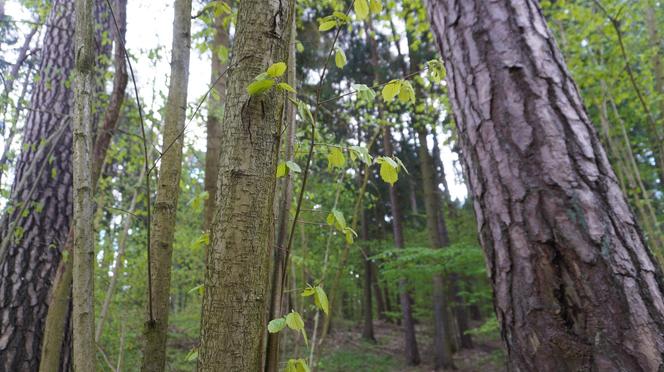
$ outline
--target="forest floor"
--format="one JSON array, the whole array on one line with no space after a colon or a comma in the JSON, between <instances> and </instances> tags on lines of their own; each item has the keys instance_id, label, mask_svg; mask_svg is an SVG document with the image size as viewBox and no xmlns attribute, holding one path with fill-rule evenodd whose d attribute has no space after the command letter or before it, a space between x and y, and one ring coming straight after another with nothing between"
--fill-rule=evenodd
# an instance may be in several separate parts
<instances>
[{"instance_id":1,"label":"forest floor","mask_svg":"<svg viewBox=\"0 0 664 372\"><path fill-rule=\"evenodd\" d=\"M318 364L317 370L329 372L336 371L360 371L393 372L402 371L407 372L434 371L433 355L431 349L433 332L429 329L421 326L417 326L417 339L422 363L414 368L405 364L402 327L395 324L381 321L374 321L374 330L376 343L367 342L361 338L361 324L344 324L334 323L338 327L330 335L321 348L323 354ZM475 348L461 350L454 354L454 361L458 371L465 372L504 372L504 352L500 341L492 337L474 337Z\"/></svg>"}]
</instances>

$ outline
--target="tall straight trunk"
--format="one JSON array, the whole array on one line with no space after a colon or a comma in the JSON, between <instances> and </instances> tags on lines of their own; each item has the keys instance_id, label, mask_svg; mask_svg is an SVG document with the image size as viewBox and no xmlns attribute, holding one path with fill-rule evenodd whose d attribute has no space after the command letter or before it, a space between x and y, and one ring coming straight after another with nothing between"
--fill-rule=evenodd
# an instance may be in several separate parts
<instances>
[{"instance_id":1,"label":"tall straight trunk","mask_svg":"<svg viewBox=\"0 0 664 372\"><path fill-rule=\"evenodd\" d=\"M660 27L657 22L657 6L655 0L648 0L645 15L645 22L648 33L648 40L650 47L654 49L652 56L652 60L654 83L654 95L659 115L656 120L654 133L658 134L659 138L651 138L651 141L656 139L657 143L651 149L656 155L656 162L659 166L658 172L660 180L660 187L664 190L664 142L664 130L662 129L664 121L664 63L661 58L664 53L661 45L662 41L659 31Z\"/></svg>"},{"instance_id":2,"label":"tall straight trunk","mask_svg":"<svg viewBox=\"0 0 664 372\"><path fill-rule=\"evenodd\" d=\"M72 213L72 176L71 172L72 132L67 128L74 94L65 81L73 70L74 62L73 36L70 30L74 28L73 1L58 0L53 2L51 11L48 17L39 72L39 81L33 89L29 112L24 126L22 152L16 163L15 177L10 199L14 210L5 215L0 229L2 262L0 266L0 370L14 371L38 369L43 331L43 324L48 308L48 302L51 286L69 230ZM21 206L27 206L27 216L21 216ZM49 154L54 155L54 161L48 162Z\"/></svg>"},{"instance_id":3,"label":"tall straight trunk","mask_svg":"<svg viewBox=\"0 0 664 372\"><path fill-rule=\"evenodd\" d=\"M438 224L446 222L440 220L440 202L435 180L433 161L428 151L427 144L427 131L425 126L420 123L416 127L419 143L418 151L420 168L422 176L422 186L425 204L427 228L432 249L440 249L449 245L449 239L439 233ZM455 368L452 356L452 351L450 341L454 338L445 336L452 333L451 324L448 315L446 299L443 284L445 279L443 273L435 273L433 279L434 332L434 362L436 368Z\"/></svg>"},{"instance_id":4,"label":"tall straight trunk","mask_svg":"<svg viewBox=\"0 0 664 372\"><path fill-rule=\"evenodd\" d=\"M214 216L219 164L219 159L223 130L221 126L227 77L224 73L227 66L220 56L220 50L224 48L229 48L229 34L228 28L224 24L224 14L214 17L214 34L211 45L211 82L214 86L208 101L208 114L206 126L207 128L204 188L209 195L205 202L203 230L209 232Z\"/></svg>"},{"instance_id":5,"label":"tall straight trunk","mask_svg":"<svg viewBox=\"0 0 664 372\"><path fill-rule=\"evenodd\" d=\"M362 261L363 260L364 273L363 277L364 281L363 286L363 325L362 338L375 343L373 320L372 291L372 262L370 258L371 254L367 247L364 249ZM363 242L368 242L369 236L368 227L366 217L366 211L361 211L361 238Z\"/></svg>"},{"instance_id":6,"label":"tall straight trunk","mask_svg":"<svg viewBox=\"0 0 664 372\"><path fill-rule=\"evenodd\" d=\"M165 109L161 163L158 177L155 206L151 224L151 235L149 244L151 273L148 297L147 318L144 328L145 343L143 353L142 371L163 371L166 363L166 347L170 297L171 265L179 192L179 184L181 175L184 134L184 127L186 116L191 34L191 0L174 0L174 11L173 34L169 91Z\"/></svg>"},{"instance_id":7,"label":"tall straight trunk","mask_svg":"<svg viewBox=\"0 0 664 372\"><path fill-rule=\"evenodd\" d=\"M402 312L402 324L404 332L405 342L404 349L407 363L411 365L418 365L420 362L420 358L416 339L414 321L412 314L412 302L410 294L407 287L406 279L402 278L399 281L399 300ZM405 247L401 218L401 211L395 185L389 186L389 193L392 221L393 235L395 247L401 249ZM383 129L383 143L385 156L392 157L393 155L391 130L388 126ZM443 293L442 279L438 282L434 282L437 287L433 289L435 293ZM445 309L436 309L436 312L440 312Z\"/></svg>"},{"instance_id":8,"label":"tall straight trunk","mask_svg":"<svg viewBox=\"0 0 664 372\"><path fill-rule=\"evenodd\" d=\"M481 241L484 248L495 297L494 304L508 351L510 367L515 370L603 370L656 371L664 368L664 289L660 268L656 265L622 193L592 124L585 111L578 91L547 26L537 2L533 0L505 0L490 2L479 0L430 0L427 5L434 32L445 61L450 98L459 131L463 160L467 166Z\"/></svg>"},{"instance_id":9,"label":"tall straight trunk","mask_svg":"<svg viewBox=\"0 0 664 372\"><path fill-rule=\"evenodd\" d=\"M372 277L371 284L372 282L373 295L376 300L377 315L380 320L387 320L386 314L385 314L387 310L384 299L377 273L378 269L375 263L371 260L371 273Z\"/></svg>"},{"instance_id":10,"label":"tall straight trunk","mask_svg":"<svg viewBox=\"0 0 664 372\"><path fill-rule=\"evenodd\" d=\"M69 341L68 337L71 326L71 298L73 269L71 260L61 260L54 280L49 308L45 321L44 332L39 370L45 372L68 369ZM113 29L115 47L114 56L114 64L115 72L111 97L104 115L104 120L101 130L98 131L94 147L94 152L91 171L93 192L94 195L109 146L118 124L120 112L124 101L126 87L128 79L124 55L121 45L125 41L126 25L126 0L116 0L114 10L119 30ZM64 251L71 252L72 230L64 247ZM99 19L99 2L97 4L96 15Z\"/></svg>"},{"instance_id":11,"label":"tall straight trunk","mask_svg":"<svg viewBox=\"0 0 664 372\"><path fill-rule=\"evenodd\" d=\"M223 124L226 134L222 140L217 197L218 204L212 228L212 243L208 249L198 365L198 371L259 371L264 367L266 330L269 300L269 265L274 239L274 222L273 205L276 181L276 168L286 100L285 94L274 90L252 97L247 94L247 87L257 75L265 71L272 63L287 61L291 17L294 16L294 5L291 1L273 0L243 0L238 5L237 25L230 62L234 67L229 73Z\"/></svg>"},{"instance_id":12,"label":"tall straight trunk","mask_svg":"<svg viewBox=\"0 0 664 372\"><path fill-rule=\"evenodd\" d=\"M285 250L288 239L288 228L290 224L290 214L293 192L293 181L291 172L279 180L277 186L278 194L274 204L276 223L276 241L273 248L273 256L274 260L272 270L270 310L270 320L283 316L283 312L287 308L284 304L285 299L284 294L288 262L285 261ZM296 129L296 105L288 105L285 115L286 137L283 146L283 161L293 161ZM288 63L287 82L292 88L296 86L296 18L291 16L290 35L288 54ZM279 340L281 333L268 333L267 352L265 370L271 372L276 372L279 368ZM291 100L296 98L295 93L289 93Z\"/></svg>"},{"instance_id":13,"label":"tall straight trunk","mask_svg":"<svg viewBox=\"0 0 664 372\"><path fill-rule=\"evenodd\" d=\"M91 166L92 162L91 149L92 133L91 129L94 87L95 57L93 31L93 0L75 0L75 47L76 55L74 79L73 146L73 177L74 221L73 232L74 236L73 253L72 317L73 321L73 366L75 371L95 371L94 319L94 246L92 184Z\"/></svg>"}]
</instances>

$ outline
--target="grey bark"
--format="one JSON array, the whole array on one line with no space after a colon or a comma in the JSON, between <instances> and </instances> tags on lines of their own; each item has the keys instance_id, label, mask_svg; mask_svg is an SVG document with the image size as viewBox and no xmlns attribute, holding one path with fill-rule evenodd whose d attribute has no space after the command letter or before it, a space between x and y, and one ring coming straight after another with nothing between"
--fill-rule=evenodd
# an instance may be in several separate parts
<instances>
[{"instance_id":1,"label":"grey bark","mask_svg":"<svg viewBox=\"0 0 664 372\"><path fill-rule=\"evenodd\" d=\"M191 0L174 0L174 11L173 35L169 89L165 110L162 151L154 210L151 223L151 238L149 243L151 272L151 290L144 329L145 343L143 353L142 371L147 372L151 371L159 372L164 370L166 361L166 344L168 333L168 326L170 297L171 265L178 201L180 190L180 182L184 136L184 128L186 116L191 36Z\"/></svg>"}]
</instances>

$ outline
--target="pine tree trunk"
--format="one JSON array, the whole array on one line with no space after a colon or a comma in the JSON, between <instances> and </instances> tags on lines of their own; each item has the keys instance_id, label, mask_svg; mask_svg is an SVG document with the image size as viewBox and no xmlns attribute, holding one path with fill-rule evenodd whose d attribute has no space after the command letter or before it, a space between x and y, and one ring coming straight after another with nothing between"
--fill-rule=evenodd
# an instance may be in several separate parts
<instances>
[{"instance_id":1,"label":"pine tree trunk","mask_svg":"<svg viewBox=\"0 0 664 372\"><path fill-rule=\"evenodd\" d=\"M0 370L13 371L33 371L38 368L43 334L43 323L47 313L51 286L69 232L70 222L73 213L71 160L72 150L72 133L68 126L72 107L73 93L65 82L74 67L74 18L72 1L54 1L47 23L39 75L40 79L33 90L29 113L24 126L22 152L17 160L14 183L10 198L13 211L4 216L0 233L0 251L2 258L0 269ZM20 211L25 208L28 216L22 217ZM54 161L47 161L52 154Z\"/></svg>"},{"instance_id":2,"label":"pine tree trunk","mask_svg":"<svg viewBox=\"0 0 664 372\"><path fill-rule=\"evenodd\" d=\"M166 361L166 343L167 339L170 298L171 265L180 183L187 102L191 33L191 0L175 0L174 11L173 36L169 92L165 110L161 164L160 164L154 212L152 216L150 246L151 283L148 298L147 320L144 329L145 342L143 354L142 372L150 371L159 372L164 370Z\"/></svg>"},{"instance_id":3,"label":"pine tree trunk","mask_svg":"<svg viewBox=\"0 0 664 372\"><path fill-rule=\"evenodd\" d=\"M362 338L371 342L375 342L373 322L372 290L372 261L368 258L371 256L371 252L365 247L363 254L364 277L363 290L363 327ZM363 209L361 213L361 240L366 243L369 239L368 227L366 219L366 213Z\"/></svg>"},{"instance_id":4,"label":"pine tree trunk","mask_svg":"<svg viewBox=\"0 0 664 372\"><path fill-rule=\"evenodd\" d=\"M433 161L427 147L427 129L420 123L416 128L419 141L418 153L422 179L422 186L427 219L427 229L432 249L440 249L449 245L449 239L444 239L439 233L438 223L445 224L439 220L440 201L435 182ZM434 360L436 368L455 368L452 356L450 340L455 338L445 336L451 333L451 323L448 318L446 298L443 285L444 281L444 273L436 273L433 279L434 329Z\"/></svg>"},{"instance_id":5,"label":"pine tree trunk","mask_svg":"<svg viewBox=\"0 0 664 372\"><path fill-rule=\"evenodd\" d=\"M495 307L509 355L510 369L523 371L540 370L657 371L664 367L664 307L661 271L656 265L621 191L592 124L588 119L579 94L535 0L505 0L490 2L479 0L429 0L428 7L434 33L445 60L447 79L477 217L480 239L485 251L495 298Z\"/></svg>"},{"instance_id":6,"label":"pine tree trunk","mask_svg":"<svg viewBox=\"0 0 664 372\"><path fill-rule=\"evenodd\" d=\"M274 239L274 222L273 205L276 181L276 165L286 103L284 93L273 91L250 97L246 89L256 76L265 71L272 63L287 61L291 17L294 6L287 1L275 0L244 0L239 3L236 30L230 63L233 67L229 73L223 125L226 134L222 140L217 198L218 205L212 228L212 243L208 250L198 366L198 371L260 371L264 368L269 296L269 265Z\"/></svg>"}]
</instances>

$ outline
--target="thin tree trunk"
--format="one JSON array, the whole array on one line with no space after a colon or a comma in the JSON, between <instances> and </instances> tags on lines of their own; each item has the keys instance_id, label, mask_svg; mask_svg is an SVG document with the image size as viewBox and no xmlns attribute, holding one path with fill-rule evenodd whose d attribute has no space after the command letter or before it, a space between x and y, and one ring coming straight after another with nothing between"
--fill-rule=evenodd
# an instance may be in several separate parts
<instances>
[{"instance_id":1,"label":"thin tree trunk","mask_svg":"<svg viewBox=\"0 0 664 372\"><path fill-rule=\"evenodd\" d=\"M74 225L72 302L73 336L73 366L75 371L94 371L96 366L95 362L94 323L94 246L92 184L91 166L92 162L91 150L92 134L92 104L94 92L95 53L93 33L93 0L76 0L75 5L76 20L74 33L76 57L74 79L73 148L73 175Z\"/></svg>"},{"instance_id":2,"label":"thin tree trunk","mask_svg":"<svg viewBox=\"0 0 664 372\"><path fill-rule=\"evenodd\" d=\"M366 247L362 255L364 270L363 299L363 327L362 338L371 342L375 342L373 322L372 290L372 261L368 258L372 255ZM368 242L369 238L369 234L365 211L361 211L361 238L363 242Z\"/></svg>"},{"instance_id":3,"label":"thin tree trunk","mask_svg":"<svg viewBox=\"0 0 664 372\"><path fill-rule=\"evenodd\" d=\"M155 205L151 225L151 235L149 244L151 273L148 297L147 319L144 329L145 342L143 355L142 372L152 371L157 372L164 370L166 361L166 347L170 297L171 265L179 192L179 182L181 177L184 128L186 116L191 34L191 0L175 0L174 9L173 37L169 91L165 111L161 162L159 170Z\"/></svg>"},{"instance_id":4,"label":"thin tree trunk","mask_svg":"<svg viewBox=\"0 0 664 372\"><path fill-rule=\"evenodd\" d=\"M272 271L272 286L270 306L270 319L278 318L284 315L284 293L288 261L285 261L285 250L288 239L288 228L290 224L290 211L292 202L293 182L292 172L288 172L288 174L278 181L277 188L279 192L275 205L276 225L277 229L276 240L273 251L274 260ZM284 122L287 127L283 155L283 161L293 161L296 129L296 105L290 104L286 109ZM288 55L288 67L287 82L291 87L296 87L296 18L291 16L291 25ZM267 353L265 370L269 372L276 372L279 368L279 340L281 333L269 333L267 343ZM291 99L296 99L295 93L289 93Z\"/></svg>"},{"instance_id":5,"label":"thin tree trunk","mask_svg":"<svg viewBox=\"0 0 664 372\"><path fill-rule=\"evenodd\" d=\"M237 27L229 65L235 66L229 73L226 97L226 108L222 125L226 134L222 140L217 198L218 205L213 224L212 243L208 249L198 365L198 371L259 371L264 368L269 294L269 265L274 239L274 222L273 205L275 194L277 157L286 101L284 94L273 90L250 98L246 89L256 76L267 69L272 63L287 61L289 37L294 6L290 1L270 0L243 0L238 4Z\"/></svg>"},{"instance_id":6,"label":"thin tree trunk","mask_svg":"<svg viewBox=\"0 0 664 372\"><path fill-rule=\"evenodd\" d=\"M43 372L47 372L67 369L69 349L68 331L71 327L70 322L72 279L72 260L60 260L53 284L51 299L45 321L44 333L39 370ZM109 105L105 113L102 129L98 133L94 147L94 155L91 172L92 176L93 196L98 184L107 151L112 137L118 124L118 120L124 98L127 81L127 74L123 51L120 46L124 41L126 29L126 0L117 0L114 12L118 23L119 33L114 31L115 45L114 62L115 72L113 88ZM71 252L72 230L69 235L64 246L64 251Z\"/></svg>"},{"instance_id":7,"label":"thin tree trunk","mask_svg":"<svg viewBox=\"0 0 664 372\"><path fill-rule=\"evenodd\" d=\"M372 287L375 299L376 299L376 303L378 318L383 321L388 320L385 313L387 310L383 296L378 278L378 272L377 274L378 269L375 263L372 260L371 263Z\"/></svg>"},{"instance_id":8,"label":"thin tree trunk","mask_svg":"<svg viewBox=\"0 0 664 372\"><path fill-rule=\"evenodd\" d=\"M505 0L490 2L479 0L429 0L428 7L434 33L445 60L448 86L460 137L463 159L467 166L481 241L487 256L488 269L495 293L495 307L509 355L509 366L515 370L602 370L657 371L664 367L664 307L661 271L654 261L624 198L592 124L588 119L579 94L535 0Z\"/></svg>"},{"instance_id":9,"label":"thin tree trunk","mask_svg":"<svg viewBox=\"0 0 664 372\"><path fill-rule=\"evenodd\" d=\"M203 230L209 232L211 226L214 218L215 209L215 200L217 192L217 185L219 166L219 160L223 130L221 126L221 122L224 110L224 99L226 88L226 80L227 76L224 72L227 66L220 56L220 50L224 48L229 48L229 39L228 28L224 26L224 14L214 17L214 34L211 45L211 83L215 85L208 100L207 135L207 141L206 148L204 188L208 195L205 202L205 206Z\"/></svg>"}]
</instances>

